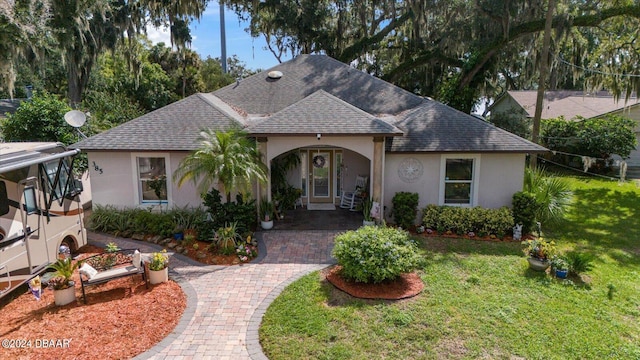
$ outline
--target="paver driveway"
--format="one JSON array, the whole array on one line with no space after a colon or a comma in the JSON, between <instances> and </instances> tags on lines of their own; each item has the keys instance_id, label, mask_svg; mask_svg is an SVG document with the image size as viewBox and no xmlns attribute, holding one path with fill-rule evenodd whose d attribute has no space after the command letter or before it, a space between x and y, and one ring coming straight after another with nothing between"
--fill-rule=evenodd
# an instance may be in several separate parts
<instances>
[{"instance_id":1,"label":"paver driveway","mask_svg":"<svg viewBox=\"0 0 640 360\"><path fill-rule=\"evenodd\" d=\"M173 256L170 261L172 276L180 282L187 296L187 308L179 324L170 335L150 350L135 358L140 359L266 359L259 344L258 329L262 317L268 306L286 286L307 273L324 268L335 261L330 256L334 237L340 231L274 231L262 233L260 241L260 256L256 261L238 266L203 266L183 256ZM158 251L158 245L90 233L90 243L101 245L114 241L122 248L139 248L144 252Z\"/></svg>"}]
</instances>

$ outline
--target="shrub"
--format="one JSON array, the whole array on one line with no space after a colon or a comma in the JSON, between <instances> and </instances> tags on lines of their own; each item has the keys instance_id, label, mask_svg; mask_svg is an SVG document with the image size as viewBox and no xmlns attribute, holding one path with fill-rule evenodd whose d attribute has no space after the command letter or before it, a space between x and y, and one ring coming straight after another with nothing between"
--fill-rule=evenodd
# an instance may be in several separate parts
<instances>
[{"instance_id":1,"label":"shrub","mask_svg":"<svg viewBox=\"0 0 640 360\"><path fill-rule=\"evenodd\" d=\"M207 224L203 224L203 227L202 232L211 234L215 230L219 228L225 227L225 224L234 222L237 223L237 233L242 234L254 230L257 222L256 217L257 212L255 200L245 201L242 195L238 194L235 202L222 203L220 192L216 189L213 189L203 197L203 201L208 213L211 215L212 221Z\"/></svg>"},{"instance_id":2,"label":"shrub","mask_svg":"<svg viewBox=\"0 0 640 360\"><path fill-rule=\"evenodd\" d=\"M543 169L539 168L532 169L526 167L524 181L524 191L531 193L535 198L538 205L536 209L536 220L542 222L556 222L560 221L571 202L572 193L570 189L570 185L564 179L548 175Z\"/></svg>"},{"instance_id":3,"label":"shrub","mask_svg":"<svg viewBox=\"0 0 640 360\"><path fill-rule=\"evenodd\" d=\"M517 192L512 196L512 201L514 224L523 224L522 230L523 234L530 233L535 222L535 216L538 210L539 205L532 193L522 192Z\"/></svg>"},{"instance_id":4,"label":"shrub","mask_svg":"<svg viewBox=\"0 0 640 360\"><path fill-rule=\"evenodd\" d=\"M513 225L513 216L510 209L506 207L498 209L488 209L479 207L471 208L444 206L429 205L423 211L423 225L427 228L443 233L450 231L460 235L474 232L481 236L492 235L502 237L512 229Z\"/></svg>"},{"instance_id":5,"label":"shrub","mask_svg":"<svg viewBox=\"0 0 640 360\"><path fill-rule=\"evenodd\" d=\"M350 231L336 236L333 255L342 267L342 276L348 279L365 283L376 283L397 278L400 274L413 271L419 266L421 259L417 252L417 245L409 236L407 232L392 228L367 226L354 231Z\"/></svg>"},{"instance_id":6,"label":"shrub","mask_svg":"<svg viewBox=\"0 0 640 360\"><path fill-rule=\"evenodd\" d=\"M408 229L413 226L417 215L417 209L419 201L419 197L418 193L402 192L397 192L392 199L394 221L399 226L405 229Z\"/></svg>"},{"instance_id":7,"label":"shrub","mask_svg":"<svg viewBox=\"0 0 640 360\"><path fill-rule=\"evenodd\" d=\"M564 256L568 264L569 272L573 274L578 275L581 273L589 271L593 268L593 263L594 257L590 254L573 251L568 253Z\"/></svg>"}]
</instances>

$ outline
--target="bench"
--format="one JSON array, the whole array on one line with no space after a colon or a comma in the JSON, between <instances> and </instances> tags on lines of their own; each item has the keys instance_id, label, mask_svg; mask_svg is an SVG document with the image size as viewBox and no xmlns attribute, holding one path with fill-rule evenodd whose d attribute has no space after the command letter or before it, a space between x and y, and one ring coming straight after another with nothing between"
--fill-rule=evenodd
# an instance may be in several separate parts
<instances>
[{"instance_id":1,"label":"bench","mask_svg":"<svg viewBox=\"0 0 640 360\"><path fill-rule=\"evenodd\" d=\"M79 269L83 298L85 304L87 303L85 291L85 287L105 283L112 280L124 277L139 275L140 274L148 289L145 268L141 254L138 249L124 249L118 251L99 254L87 258L82 261L82 265Z\"/></svg>"}]
</instances>

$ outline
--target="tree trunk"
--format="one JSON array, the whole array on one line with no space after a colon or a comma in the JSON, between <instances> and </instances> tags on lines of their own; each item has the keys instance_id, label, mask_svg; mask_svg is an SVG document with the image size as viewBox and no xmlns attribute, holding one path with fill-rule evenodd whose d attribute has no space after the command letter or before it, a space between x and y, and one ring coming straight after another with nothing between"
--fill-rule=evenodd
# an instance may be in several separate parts
<instances>
[{"instance_id":1,"label":"tree trunk","mask_svg":"<svg viewBox=\"0 0 640 360\"><path fill-rule=\"evenodd\" d=\"M532 136L532 140L535 144L539 142L540 123L544 97L545 85L548 69L548 59L550 43L551 29L555 4L555 0L549 0L544 33L543 40L542 56L540 68L540 77L538 87L535 111L533 122ZM530 158L530 165L533 169L537 167L537 154L533 153Z\"/></svg>"}]
</instances>

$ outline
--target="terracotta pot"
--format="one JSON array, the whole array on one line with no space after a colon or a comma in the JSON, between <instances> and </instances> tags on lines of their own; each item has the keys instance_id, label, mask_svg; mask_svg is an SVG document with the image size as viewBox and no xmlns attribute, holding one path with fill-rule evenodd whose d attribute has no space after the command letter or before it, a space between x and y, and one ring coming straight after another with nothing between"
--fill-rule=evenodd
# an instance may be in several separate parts
<instances>
[{"instance_id":1,"label":"terracotta pot","mask_svg":"<svg viewBox=\"0 0 640 360\"><path fill-rule=\"evenodd\" d=\"M544 271L550 266L550 262L548 261L543 261L536 258L530 257L527 259L529 263L529 267L533 270L538 271Z\"/></svg>"},{"instance_id":2,"label":"terracotta pot","mask_svg":"<svg viewBox=\"0 0 640 360\"><path fill-rule=\"evenodd\" d=\"M76 300L75 290L75 286L71 286L71 287L65 289L59 290L54 290L54 299L55 305L59 306L63 306L68 304Z\"/></svg>"},{"instance_id":3,"label":"terracotta pot","mask_svg":"<svg viewBox=\"0 0 640 360\"><path fill-rule=\"evenodd\" d=\"M149 270L149 280L151 284L157 284L168 281L168 267L158 271L154 270Z\"/></svg>"}]
</instances>

